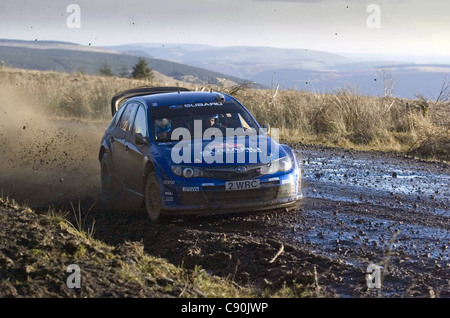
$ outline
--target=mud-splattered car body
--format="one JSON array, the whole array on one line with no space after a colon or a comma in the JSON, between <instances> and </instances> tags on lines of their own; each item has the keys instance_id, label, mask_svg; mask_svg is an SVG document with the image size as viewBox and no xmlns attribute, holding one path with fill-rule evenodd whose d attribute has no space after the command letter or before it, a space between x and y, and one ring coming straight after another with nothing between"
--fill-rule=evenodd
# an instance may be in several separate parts
<instances>
[{"instance_id":1,"label":"mud-splattered car body","mask_svg":"<svg viewBox=\"0 0 450 318\"><path fill-rule=\"evenodd\" d=\"M113 97L111 106L113 118L102 139L99 155L103 193L108 201L118 203L124 202L124 193L138 205L144 203L151 220L156 221L161 214L205 213L210 214L249 211L286 207L295 207L301 198L300 169L292 150L286 145L279 144L261 127L243 105L231 96L216 92L194 92L178 88L151 88L125 91L117 94ZM210 121L212 130L201 130L209 124L204 122ZM231 136L230 132L238 132Z\"/></svg>"}]
</instances>

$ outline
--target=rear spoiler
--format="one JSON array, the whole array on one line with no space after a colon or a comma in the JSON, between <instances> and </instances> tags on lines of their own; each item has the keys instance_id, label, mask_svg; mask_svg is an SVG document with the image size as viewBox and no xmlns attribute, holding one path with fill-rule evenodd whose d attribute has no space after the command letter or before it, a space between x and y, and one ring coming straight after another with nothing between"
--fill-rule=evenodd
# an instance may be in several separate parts
<instances>
[{"instance_id":1,"label":"rear spoiler","mask_svg":"<svg viewBox=\"0 0 450 318\"><path fill-rule=\"evenodd\" d=\"M145 87L141 88L137 88L123 91L118 93L114 95L111 101L111 112L113 117L117 111L124 102L129 99L136 96L140 96L156 94L174 92L189 91L188 89L180 87Z\"/></svg>"}]
</instances>

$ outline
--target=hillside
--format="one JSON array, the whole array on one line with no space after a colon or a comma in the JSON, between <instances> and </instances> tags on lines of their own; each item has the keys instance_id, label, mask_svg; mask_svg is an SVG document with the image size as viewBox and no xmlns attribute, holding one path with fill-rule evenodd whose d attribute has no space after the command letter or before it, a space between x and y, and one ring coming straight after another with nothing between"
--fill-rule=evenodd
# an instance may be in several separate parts
<instances>
[{"instance_id":1,"label":"hillside","mask_svg":"<svg viewBox=\"0 0 450 318\"><path fill-rule=\"evenodd\" d=\"M329 70L311 70L300 68L288 68L268 70L255 75L251 79L264 85L271 85L271 83L277 83L281 87L320 93L325 92L335 92L341 89L353 89L360 95L383 96L384 90L383 81L379 74L380 70L386 69L391 75L393 80L393 96L408 98L414 98L416 94L423 95L432 100L436 99L443 84L450 73L450 65L406 64L388 66L378 65L373 63L361 64L356 64L339 66Z\"/></svg>"},{"instance_id":2,"label":"hillside","mask_svg":"<svg viewBox=\"0 0 450 318\"><path fill-rule=\"evenodd\" d=\"M127 44L110 47L95 47L65 42L4 40L0 40L0 59L5 66L39 70L50 70L69 73L79 71L89 74L96 74L106 61L116 76L128 76L139 57L145 57L149 65L161 79L170 78L183 84L229 86L251 82L255 88L276 87L306 91L314 93L331 93L350 88L361 95L376 96L384 96L384 83L379 74L380 69L388 70L393 80L392 96L403 98L414 98L418 93L428 99L435 100L443 84L450 73L450 64L417 64L399 58L395 60L384 57L349 57L328 52L304 49L288 49L265 47L217 47L205 45L185 44L157 44L153 43Z\"/></svg>"},{"instance_id":3,"label":"hillside","mask_svg":"<svg viewBox=\"0 0 450 318\"><path fill-rule=\"evenodd\" d=\"M0 40L0 60L5 65L9 67L15 67L24 69L41 70L47 70L70 73L80 71L89 74L96 74L106 61L110 66L113 73L117 76L123 73L129 75L140 56L146 54L137 55L98 48L93 48L76 44L61 42L46 41L42 42L6 40ZM176 80L181 81L188 82L199 85L208 84L217 85L223 83L226 78L230 84L235 83L241 84L247 82L246 80L236 77L180 63L172 62L162 59L153 58L149 56L144 56L150 68L166 76L172 77Z\"/></svg>"},{"instance_id":4,"label":"hillside","mask_svg":"<svg viewBox=\"0 0 450 318\"><path fill-rule=\"evenodd\" d=\"M306 49L289 49L265 47L218 47L189 44L161 44L127 44L108 48L118 51L129 52L141 51L154 57L191 65L248 79L268 87L280 85L280 88L302 90L317 93L327 93L349 88L356 89L359 94L374 96L383 96L383 82L378 74L380 67L390 69L394 82L393 96L404 98L414 98L416 93L422 94L431 99L435 99L447 75L450 74L450 66L445 59L439 63L417 64L410 61L410 57L406 58L398 57L394 58L373 56L345 56L328 52Z\"/></svg>"},{"instance_id":5,"label":"hillside","mask_svg":"<svg viewBox=\"0 0 450 318\"><path fill-rule=\"evenodd\" d=\"M125 44L125 45L109 47L107 48L117 51L127 52L142 51L156 58L163 58L175 62L184 63L243 78L251 78L264 71L275 69L297 67L301 66L306 69L318 70L328 68L340 64L353 62L351 60L336 54L321 51L304 49L286 49L266 47L247 47L243 46L229 47L218 47L202 45L186 44Z\"/></svg>"}]
</instances>

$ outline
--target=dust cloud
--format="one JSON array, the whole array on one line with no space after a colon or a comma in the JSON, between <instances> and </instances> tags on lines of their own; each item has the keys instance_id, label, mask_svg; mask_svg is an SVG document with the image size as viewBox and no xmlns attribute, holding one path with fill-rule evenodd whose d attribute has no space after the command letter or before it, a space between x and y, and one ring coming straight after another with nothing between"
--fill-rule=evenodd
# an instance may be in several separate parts
<instances>
[{"instance_id":1,"label":"dust cloud","mask_svg":"<svg viewBox=\"0 0 450 318\"><path fill-rule=\"evenodd\" d=\"M79 202L87 198L97 197L101 192L100 177L100 167L97 157L101 138L108 123L83 120L53 118L37 105L14 87L1 85L0 90L0 195L11 198L32 207L42 207L48 205L57 205L64 202Z\"/></svg>"}]
</instances>

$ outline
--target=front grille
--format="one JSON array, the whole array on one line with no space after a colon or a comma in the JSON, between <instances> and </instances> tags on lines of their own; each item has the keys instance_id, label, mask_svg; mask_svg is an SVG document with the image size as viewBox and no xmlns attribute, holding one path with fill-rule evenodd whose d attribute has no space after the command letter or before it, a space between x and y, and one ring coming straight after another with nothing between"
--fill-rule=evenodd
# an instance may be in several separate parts
<instances>
[{"instance_id":1,"label":"front grille","mask_svg":"<svg viewBox=\"0 0 450 318\"><path fill-rule=\"evenodd\" d=\"M285 198L293 196L295 193L295 188L294 184L284 184L286 185L263 187L256 189L252 189L232 191L227 191L222 189L196 192L187 192L181 193L181 201L183 205L193 205L209 203L228 203L249 202L254 202L267 201Z\"/></svg>"},{"instance_id":2,"label":"front grille","mask_svg":"<svg viewBox=\"0 0 450 318\"><path fill-rule=\"evenodd\" d=\"M208 202L213 203L235 203L242 200L246 202L268 200L273 200L277 198L278 192L278 187L267 187L269 188L250 189L246 190L228 191L225 190L221 191L211 191L205 192Z\"/></svg>"},{"instance_id":3,"label":"front grille","mask_svg":"<svg viewBox=\"0 0 450 318\"><path fill-rule=\"evenodd\" d=\"M206 170L210 178L222 180L240 180L251 179L259 177L263 175L263 169L264 165L257 164L259 165L247 166L226 167L216 168L211 168ZM247 171L241 172L235 170L239 167L244 167Z\"/></svg>"}]
</instances>

